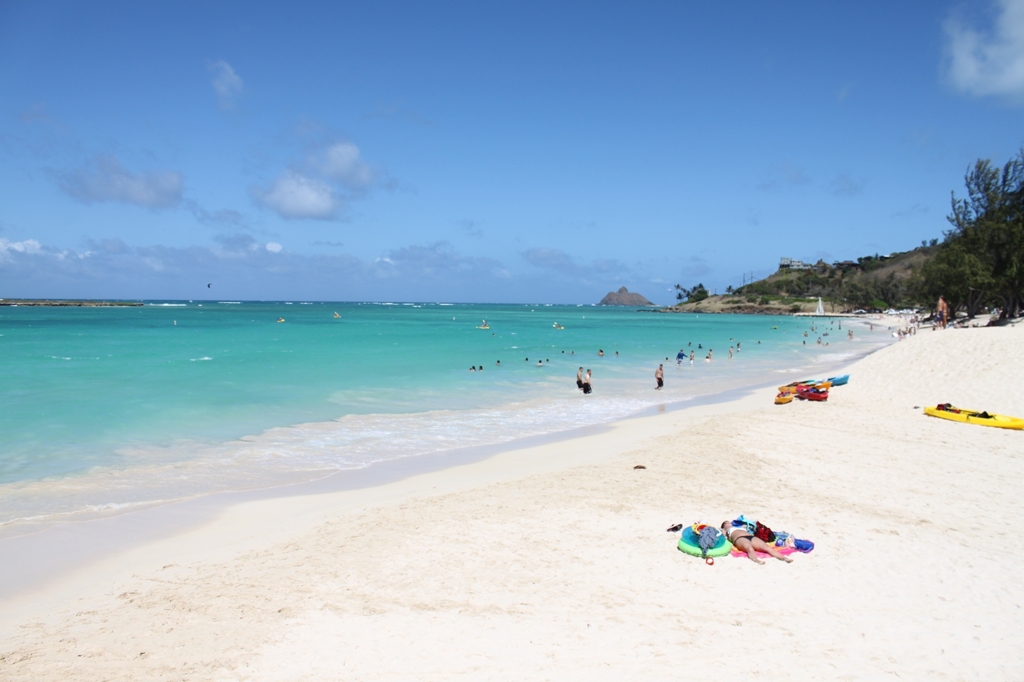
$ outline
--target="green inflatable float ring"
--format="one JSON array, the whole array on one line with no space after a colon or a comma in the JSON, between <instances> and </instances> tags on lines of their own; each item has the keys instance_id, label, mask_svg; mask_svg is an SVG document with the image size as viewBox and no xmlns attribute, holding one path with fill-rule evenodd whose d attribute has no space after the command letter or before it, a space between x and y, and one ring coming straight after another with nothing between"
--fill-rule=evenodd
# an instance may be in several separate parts
<instances>
[{"instance_id":1,"label":"green inflatable float ring","mask_svg":"<svg viewBox=\"0 0 1024 682\"><path fill-rule=\"evenodd\" d=\"M704 556L698 543L698 539L691 527L687 527L683 530L681 538L678 543L678 549L686 554L698 557ZM707 557L718 557L728 555L732 549L732 544L722 535L715 546L707 552Z\"/></svg>"}]
</instances>

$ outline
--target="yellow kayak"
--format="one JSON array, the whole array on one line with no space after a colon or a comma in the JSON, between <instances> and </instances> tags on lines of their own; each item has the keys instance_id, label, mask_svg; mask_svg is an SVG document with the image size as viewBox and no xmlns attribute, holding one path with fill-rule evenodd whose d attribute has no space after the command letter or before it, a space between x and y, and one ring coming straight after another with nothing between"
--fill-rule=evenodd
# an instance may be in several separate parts
<instances>
[{"instance_id":1,"label":"yellow kayak","mask_svg":"<svg viewBox=\"0 0 1024 682\"><path fill-rule=\"evenodd\" d=\"M992 427L1020 430L1024 430L1024 419L996 414L991 414L984 411L977 411L954 407L948 404L943 404L933 407L927 407L923 409L926 415L954 421Z\"/></svg>"},{"instance_id":2,"label":"yellow kayak","mask_svg":"<svg viewBox=\"0 0 1024 682\"><path fill-rule=\"evenodd\" d=\"M784 393L780 392L775 399L775 404L787 404L793 401L794 397L794 393Z\"/></svg>"}]
</instances>

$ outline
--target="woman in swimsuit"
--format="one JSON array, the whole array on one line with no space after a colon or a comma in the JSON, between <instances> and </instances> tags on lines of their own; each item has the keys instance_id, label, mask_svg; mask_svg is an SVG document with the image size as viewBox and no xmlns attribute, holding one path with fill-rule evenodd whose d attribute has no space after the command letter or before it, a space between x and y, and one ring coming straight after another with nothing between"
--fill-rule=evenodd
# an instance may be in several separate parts
<instances>
[{"instance_id":1,"label":"woman in swimsuit","mask_svg":"<svg viewBox=\"0 0 1024 682\"><path fill-rule=\"evenodd\" d=\"M733 527L730 521L723 521L721 528L731 543L740 551L745 552L752 561L761 564L765 562L757 557L756 552L762 552L790 564L792 559L783 555L763 541L749 533L745 526Z\"/></svg>"}]
</instances>

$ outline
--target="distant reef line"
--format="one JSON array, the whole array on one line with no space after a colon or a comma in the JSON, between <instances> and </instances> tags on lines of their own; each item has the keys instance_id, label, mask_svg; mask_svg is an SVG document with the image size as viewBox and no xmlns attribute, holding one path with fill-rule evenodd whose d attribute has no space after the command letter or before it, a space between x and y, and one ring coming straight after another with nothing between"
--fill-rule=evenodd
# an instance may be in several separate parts
<instances>
[{"instance_id":1,"label":"distant reef line","mask_svg":"<svg viewBox=\"0 0 1024 682\"><path fill-rule=\"evenodd\" d=\"M142 302L126 301L77 300L37 299L0 299L0 306L53 307L133 307L144 306Z\"/></svg>"}]
</instances>

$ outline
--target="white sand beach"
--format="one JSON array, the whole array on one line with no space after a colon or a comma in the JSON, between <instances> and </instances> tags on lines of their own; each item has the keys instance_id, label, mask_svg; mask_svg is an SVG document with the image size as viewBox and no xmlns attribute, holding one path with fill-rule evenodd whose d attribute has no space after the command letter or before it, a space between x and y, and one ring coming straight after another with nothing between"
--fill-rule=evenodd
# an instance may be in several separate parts
<instances>
[{"instance_id":1,"label":"white sand beach","mask_svg":"<svg viewBox=\"0 0 1024 682\"><path fill-rule=\"evenodd\" d=\"M603 680L752 679L928 680L1024 679L1024 548L1014 525L1024 512L1024 433L926 418L919 407L942 402L1024 417L1024 329L998 328L922 332L854 363L850 385L834 389L828 403L772 405L773 388L734 401L623 421L602 433L503 453L485 460L368 489L262 500L232 507L203 525L93 562L34 591L0 603L0 680ZM669 526L704 519L717 523L742 513L814 541L817 548L788 564L723 557L713 567L679 552Z\"/></svg>"}]
</instances>

